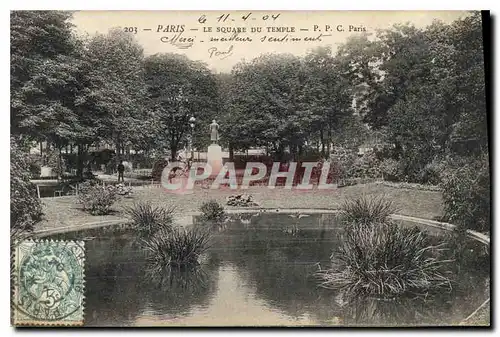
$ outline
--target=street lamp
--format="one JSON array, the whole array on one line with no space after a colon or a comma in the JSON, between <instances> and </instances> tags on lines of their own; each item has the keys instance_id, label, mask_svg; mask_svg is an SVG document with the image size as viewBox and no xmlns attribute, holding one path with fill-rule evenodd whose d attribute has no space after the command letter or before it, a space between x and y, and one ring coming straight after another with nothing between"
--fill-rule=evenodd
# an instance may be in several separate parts
<instances>
[{"instance_id":1,"label":"street lamp","mask_svg":"<svg viewBox=\"0 0 500 337\"><path fill-rule=\"evenodd\" d=\"M191 116L189 120L189 124L191 128L190 146L191 148L191 159L193 162L194 158L194 150L193 146L194 130L196 120L194 116Z\"/></svg>"}]
</instances>

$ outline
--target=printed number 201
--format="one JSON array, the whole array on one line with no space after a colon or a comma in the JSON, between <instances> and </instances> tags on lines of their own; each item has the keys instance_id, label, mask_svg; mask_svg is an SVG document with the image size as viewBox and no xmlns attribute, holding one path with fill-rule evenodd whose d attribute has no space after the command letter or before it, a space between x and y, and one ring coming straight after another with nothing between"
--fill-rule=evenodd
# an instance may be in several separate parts
<instances>
[{"instance_id":1,"label":"printed number 201","mask_svg":"<svg viewBox=\"0 0 500 337\"><path fill-rule=\"evenodd\" d=\"M125 26L124 31L128 33L132 33L137 34L137 27L126 27Z\"/></svg>"}]
</instances>

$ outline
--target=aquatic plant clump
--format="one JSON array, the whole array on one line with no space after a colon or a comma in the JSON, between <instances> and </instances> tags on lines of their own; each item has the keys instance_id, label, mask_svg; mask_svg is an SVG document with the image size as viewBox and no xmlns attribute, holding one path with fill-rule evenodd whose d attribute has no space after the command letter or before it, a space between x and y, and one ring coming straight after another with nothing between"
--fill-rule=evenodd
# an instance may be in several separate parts
<instances>
[{"instance_id":1,"label":"aquatic plant clump","mask_svg":"<svg viewBox=\"0 0 500 337\"><path fill-rule=\"evenodd\" d=\"M403 228L392 222L384 223L367 223L349 226L341 237L341 244L338 250L331 256L332 265L330 269L318 271L317 275L320 279L322 287L345 290L347 294L388 295L397 295L405 293L412 293L419 294L442 288L451 288L451 283L448 272L443 269L444 265L452 260L443 260L438 257L438 251L443 249L443 244L432 246L426 233L417 228Z\"/></svg>"},{"instance_id":2,"label":"aquatic plant clump","mask_svg":"<svg viewBox=\"0 0 500 337\"><path fill-rule=\"evenodd\" d=\"M168 231L161 230L151 237L143 241L150 262L156 263L161 266L180 267L198 266L202 254L208 249L211 236L210 232L204 229L196 228L187 229L178 227Z\"/></svg>"},{"instance_id":3,"label":"aquatic plant clump","mask_svg":"<svg viewBox=\"0 0 500 337\"><path fill-rule=\"evenodd\" d=\"M161 230L168 231L172 231L173 215L176 210L172 207L168 207L154 206L150 203L139 203L132 207L124 208L133 221L134 227L139 234L144 237L150 236Z\"/></svg>"},{"instance_id":4,"label":"aquatic plant clump","mask_svg":"<svg viewBox=\"0 0 500 337\"><path fill-rule=\"evenodd\" d=\"M347 224L360 223L368 224L375 223L383 223L387 221L392 213L396 212L396 208L393 203L393 202L382 197L368 197L364 196L359 198L345 201L341 208L341 215L343 222Z\"/></svg>"}]
</instances>

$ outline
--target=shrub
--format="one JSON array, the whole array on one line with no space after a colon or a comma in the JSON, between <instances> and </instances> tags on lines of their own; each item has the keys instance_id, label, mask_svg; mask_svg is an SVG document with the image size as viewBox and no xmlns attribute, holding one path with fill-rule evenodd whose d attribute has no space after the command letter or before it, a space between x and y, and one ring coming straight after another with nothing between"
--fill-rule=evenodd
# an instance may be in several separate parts
<instances>
[{"instance_id":1,"label":"shrub","mask_svg":"<svg viewBox=\"0 0 500 337\"><path fill-rule=\"evenodd\" d=\"M116 187L112 185L104 186L99 184L95 181L87 181L79 185L78 198L78 202L83 205L83 209L93 215L105 215L110 213L110 209L113 204L117 201L118 197L117 191Z\"/></svg>"},{"instance_id":2,"label":"shrub","mask_svg":"<svg viewBox=\"0 0 500 337\"><path fill-rule=\"evenodd\" d=\"M30 182L31 176L29 170L29 162L27 152L20 148L15 139L11 138L11 156L10 171L11 175L10 184L10 205L11 229L22 230L32 230L35 224L41 220L43 214L41 203L36 194L36 186Z\"/></svg>"},{"instance_id":3,"label":"shrub","mask_svg":"<svg viewBox=\"0 0 500 337\"><path fill-rule=\"evenodd\" d=\"M387 158L382 161L380 166L381 168L381 172L384 178L384 180L393 181L400 181L402 180L401 169L398 161L394 159L390 158Z\"/></svg>"},{"instance_id":4,"label":"shrub","mask_svg":"<svg viewBox=\"0 0 500 337\"><path fill-rule=\"evenodd\" d=\"M419 173L417 177L417 181L422 184L438 185L441 181L440 177L441 173L444 169L443 163L437 158L425 166Z\"/></svg>"},{"instance_id":5,"label":"shrub","mask_svg":"<svg viewBox=\"0 0 500 337\"><path fill-rule=\"evenodd\" d=\"M151 174L153 179L156 181L160 181L161 179L164 168L168 165L169 161L167 159L163 158L161 159L159 159L154 162L153 167Z\"/></svg>"},{"instance_id":6,"label":"shrub","mask_svg":"<svg viewBox=\"0 0 500 337\"><path fill-rule=\"evenodd\" d=\"M443 266L450 261L435 257L436 251L440 250L442 245L432 246L427 235L417 228L403 228L392 222L384 223L367 223L363 225L357 224L346 228L345 232L341 237L340 246L331 258L332 265L330 269L318 272L322 286L326 288L340 289L348 294L363 295L398 295L406 293L421 293L446 287L450 287L450 279L445 275L449 274L443 271Z\"/></svg>"},{"instance_id":7,"label":"shrub","mask_svg":"<svg viewBox=\"0 0 500 337\"><path fill-rule=\"evenodd\" d=\"M469 229L481 231L490 231L490 180L488 154L483 154L482 156L472 161L469 159L458 160L453 163L454 167L451 167L444 172L441 183L442 193L445 206L445 216L451 222L459 226Z\"/></svg>"},{"instance_id":8,"label":"shrub","mask_svg":"<svg viewBox=\"0 0 500 337\"><path fill-rule=\"evenodd\" d=\"M197 228L187 229L178 227L168 231L161 230L151 237L143 241L144 246L148 254L150 262L156 263L162 266L181 267L195 266L199 264L201 255L208 247L210 239L210 231Z\"/></svg>"},{"instance_id":9,"label":"shrub","mask_svg":"<svg viewBox=\"0 0 500 337\"><path fill-rule=\"evenodd\" d=\"M130 216L134 224L134 227L142 237L149 237L161 230L168 232L172 230L174 208L165 208L157 206L155 207L150 203L140 203L125 209Z\"/></svg>"},{"instance_id":10,"label":"shrub","mask_svg":"<svg viewBox=\"0 0 500 337\"><path fill-rule=\"evenodd\" d=\"M346 200L341 207L340 212L342 220L347 224L360 224L383 223L387 222L389 220L389 216L396 211L396 209L393 202L382 197L368 197L364 196L359 198Z\"/></svg>"},{"instance_id":11,"label":"shrub","mask_svg":"<svg viewBox=\"0 0 500 337\"><path fill-rule=\"evenodd\" d=\"M201 219L203 221L219 224L225 221L227 217L226 213L223 206L218 202L213 199L211 201L205 202L201 205L200 210L202 212Z\"/></svg>"},{"instance_id":12,"label":"shrub","mask_svg":"<svg viewBox=\"0 0 500 337\"><path fill-rule=\"evenodd\" d=\"M382 176L382 172L380 162L375 153L371 152L364 155L355 159L351 166L348 170L348 176L352 178L378 178Z\"/></svg>"},{"instance_id":13,"label":"shrub","mask_svg":"<svg viewBox=\"0 0 500 337\"><path fill-rule=\"evenodd\" d=\"M341 148L334 148L334 149L330 157L331 162L335 169L335 179L347 179L352 177L352 168L357 158L357 156L353 151Z\"/></svg>"}]
</instances>

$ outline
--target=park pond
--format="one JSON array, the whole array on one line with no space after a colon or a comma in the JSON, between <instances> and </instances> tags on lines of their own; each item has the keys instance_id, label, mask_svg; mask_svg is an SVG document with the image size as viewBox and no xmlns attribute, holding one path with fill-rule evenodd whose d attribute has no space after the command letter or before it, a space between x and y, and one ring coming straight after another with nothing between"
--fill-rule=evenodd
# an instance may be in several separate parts
<instances>
[{"instance_id":1,"label":"park pond","mask_svg":"<svg viewBox=\"0 0 500 337\"><path fill-rule=\"evenodd\" d=\"M277 326L383 326L448 325L457 324L470 314L488 298L489 273L487 251L483 245L472 240L466 250L473 260L454 267L458 281L453 283L451 291L441 291L438 295L398 298L361 298L347 302L341 292L319 287L315 274L321 267L328 267L332 251L339 243L338 233L342 230L338 225L333 214L312 214L302 217L286 214L263 213L259 214L235 215L235 219L213 233L210 246L199 267L181 270L173 268L161 271L151 268L133 230L121 227L105 227L52 235L50 239L63 239L84 240L86 249L85 326L111 326L119 324L125 326Z\"/></svg>"}]
</instances>

